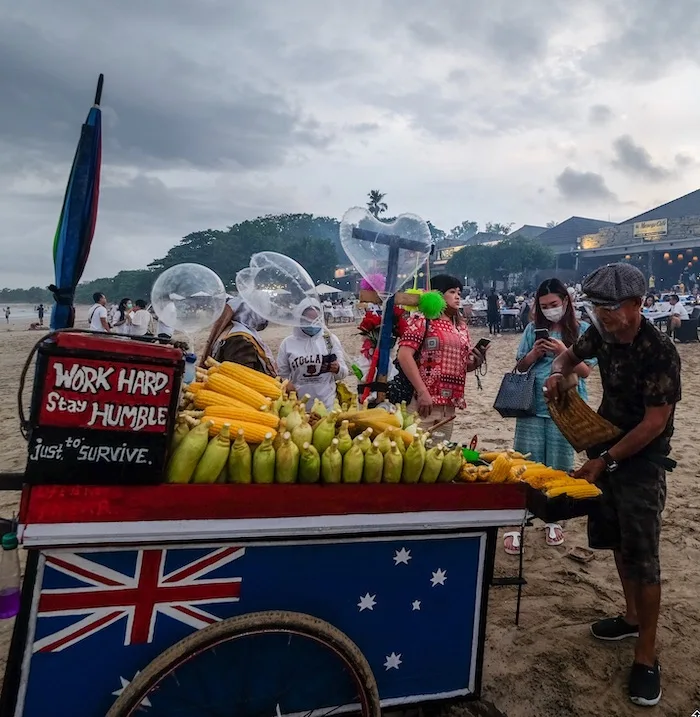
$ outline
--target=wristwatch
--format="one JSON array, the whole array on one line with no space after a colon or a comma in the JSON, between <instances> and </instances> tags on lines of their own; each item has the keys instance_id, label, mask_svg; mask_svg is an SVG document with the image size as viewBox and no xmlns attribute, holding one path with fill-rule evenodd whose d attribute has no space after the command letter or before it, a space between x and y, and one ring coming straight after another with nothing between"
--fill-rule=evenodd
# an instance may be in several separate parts
<instances>
[{"instance_id":1,"label":"wristwatch","mask_svg":"<svg viewBox=\"0 0 700 717\"><path fill-rule=\"evenodd\" d=\"M613 472L617 470L620 464L612 458L607 450L600 454L599 458L603 460L606 466L607 472Z\"/></svg>"}]
</instances>

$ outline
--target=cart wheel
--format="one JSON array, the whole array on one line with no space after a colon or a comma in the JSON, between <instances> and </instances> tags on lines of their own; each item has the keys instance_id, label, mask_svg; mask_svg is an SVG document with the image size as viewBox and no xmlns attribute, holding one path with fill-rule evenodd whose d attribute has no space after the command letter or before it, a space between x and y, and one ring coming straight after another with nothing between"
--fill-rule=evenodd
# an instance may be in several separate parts
<instances>
[{"instance_id":1,"label":"cart wheel","mask_svg":"<svg viewBox=\"0 0 700 717\"><path fill-rule=\"evenodd\" d=\"M281 611L269 611L248 614L216 623L190 635L163 652L135 677L114 703L105 717L128 717L147 714L151 717L248 717L254 715L269 717L302 713L318 717L340 711L358 711L365 717L380 717L381 711L376 681L367 660L357 646L342 632L323 620L304 614Z\"/></svg>"}]
</instances>

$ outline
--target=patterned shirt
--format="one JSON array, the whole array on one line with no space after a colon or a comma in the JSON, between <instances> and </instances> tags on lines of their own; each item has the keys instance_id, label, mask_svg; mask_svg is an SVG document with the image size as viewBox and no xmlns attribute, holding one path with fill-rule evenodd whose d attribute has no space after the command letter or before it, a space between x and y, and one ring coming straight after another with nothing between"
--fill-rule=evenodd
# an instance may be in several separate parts
<instances>
[{"instance_id":1,"label":"patterned shirt","mask_svg":"<svg viewBox=\"0 0 700 717\"><path fill-rule=\"evenodd\" d=\"M469 332L464 322L455 325L451 319L441 318L429 321L426 334L426 319L420 315L410 318L408 329L404 333L399 342L399 347L406 346L417 352L421 348L420 355L416 357L420 375L435 405L447 405L462 409L466 407L464 392L471 342Z\"/></svg>"},{"instance_id":2,"label":"patterned shirt","mask_svg":"<svg viewBox=\"0 0 700 717\"><path fill-rule=\"evenodd\" d=\"M681 367L679 355L671 339L659 331L643 317L642 324L632 344L620 344L606 343L595 327L590 327L571 349L580 360L598 359L603 389L603 398L598 413L625 432L629 432L643 420L646 408L670 405L674 406L681 398ZM673 424L674 414L673 410L661 435L649 444L648 450L668 455L674 428Z\"/></svg>"}]
</instances>

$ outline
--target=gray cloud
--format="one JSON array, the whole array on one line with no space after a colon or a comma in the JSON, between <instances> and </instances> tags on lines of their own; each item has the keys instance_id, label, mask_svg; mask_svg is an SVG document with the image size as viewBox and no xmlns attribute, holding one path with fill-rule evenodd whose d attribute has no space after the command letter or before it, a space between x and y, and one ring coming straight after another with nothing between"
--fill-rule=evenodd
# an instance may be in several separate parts
<instances>
[{"instance_id":1,"label":"gray cloud","mask_svg":"<svg viewBox=\"0 0 700 717\"><path fill-rule=\"evenodd\" d=\"M592 125L601 126L608 124L614 116L612 110L608 105L602 104L597 104L590 107L589 114L589 120Z\"/></svg>"},{"instance_id":2,"label":"gray cloud","mask_svg":"<svg viewBox=\"0 0 700 717\"><path fill-rule=\"evenodd\" d=\"M617 138L613 144L615 155L612 164L619 170L630 175L647 179L653 181L660 181L670 176L670 171L659 165L654 164L648 151L640 145L636 144L628 134Z\"/></svg>"},{"instance_id":3,"label":"gray cloud","mask_svg":"<svg viewBox=\"0 0 700 717\"><path fill-rule=\"evenodd\" d=\"M608 188L602 175L597 173L580 171L567 167L556 178L555 183L562 197L570 200L583 201L597 200L616 201L616 195Z\"/></svg>"}]
</instances>

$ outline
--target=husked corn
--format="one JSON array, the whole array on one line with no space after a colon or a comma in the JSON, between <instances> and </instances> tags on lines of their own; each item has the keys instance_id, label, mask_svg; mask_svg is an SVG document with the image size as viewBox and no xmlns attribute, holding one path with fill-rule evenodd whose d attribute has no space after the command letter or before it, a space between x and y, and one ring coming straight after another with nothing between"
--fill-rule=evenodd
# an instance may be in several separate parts
<instances>
[{"instance_id":1,"label":"husked corn","mask_svg":"<svg viewBox=\"0 0 700 717\"><path fill-rule=\"evenodd\" d=\"M204 414L207 417L227 418L233 420L241 420L256 423L276 429L279 427L279 418L269 411L261 411L253 409L248 406L235 407L228 405L214 405L205 407Z\"/></svg>"},{"instance_id":2,"label":"husked corn","mask_svg":"<svg viewBox=\"0 0 700 717\"><path fill-rule=\"evenodd\" d=\"M269 398L265 397L259 392L219 372L207 376L207 387L211 390L228 396L236 399L254 408L258 409L262 406L271 403Z\"/></svg>"},{"instance_id":3,"label":"husked corn","mask_svg":"<svg viewBox=\"0 0 700 717\"><path fill-rule=\"evenodd\" d=\"M278 398L282 395L282 390L281 385L277 380L251 368L233 362L225 361L218 366L219 372L257 391L261 394L274 400Z\"/></svg>"},{"instance_id":4,"label":"husked corn","mask_svg":"<svg viewBox=\"0 0 700 717\"><path fill-rule=\"evenodd\" d=\"M210 436L217 435L225 423L230 424L230 429L236 432L242 428L244 432L246 441L253 444L257 444L262 442L269 431L273 437L277 434L273 429L267 426L246 421L234 420L217 417L209 417L207 420L212 423L209 429Z\"/></svg>"}]
</instances>

